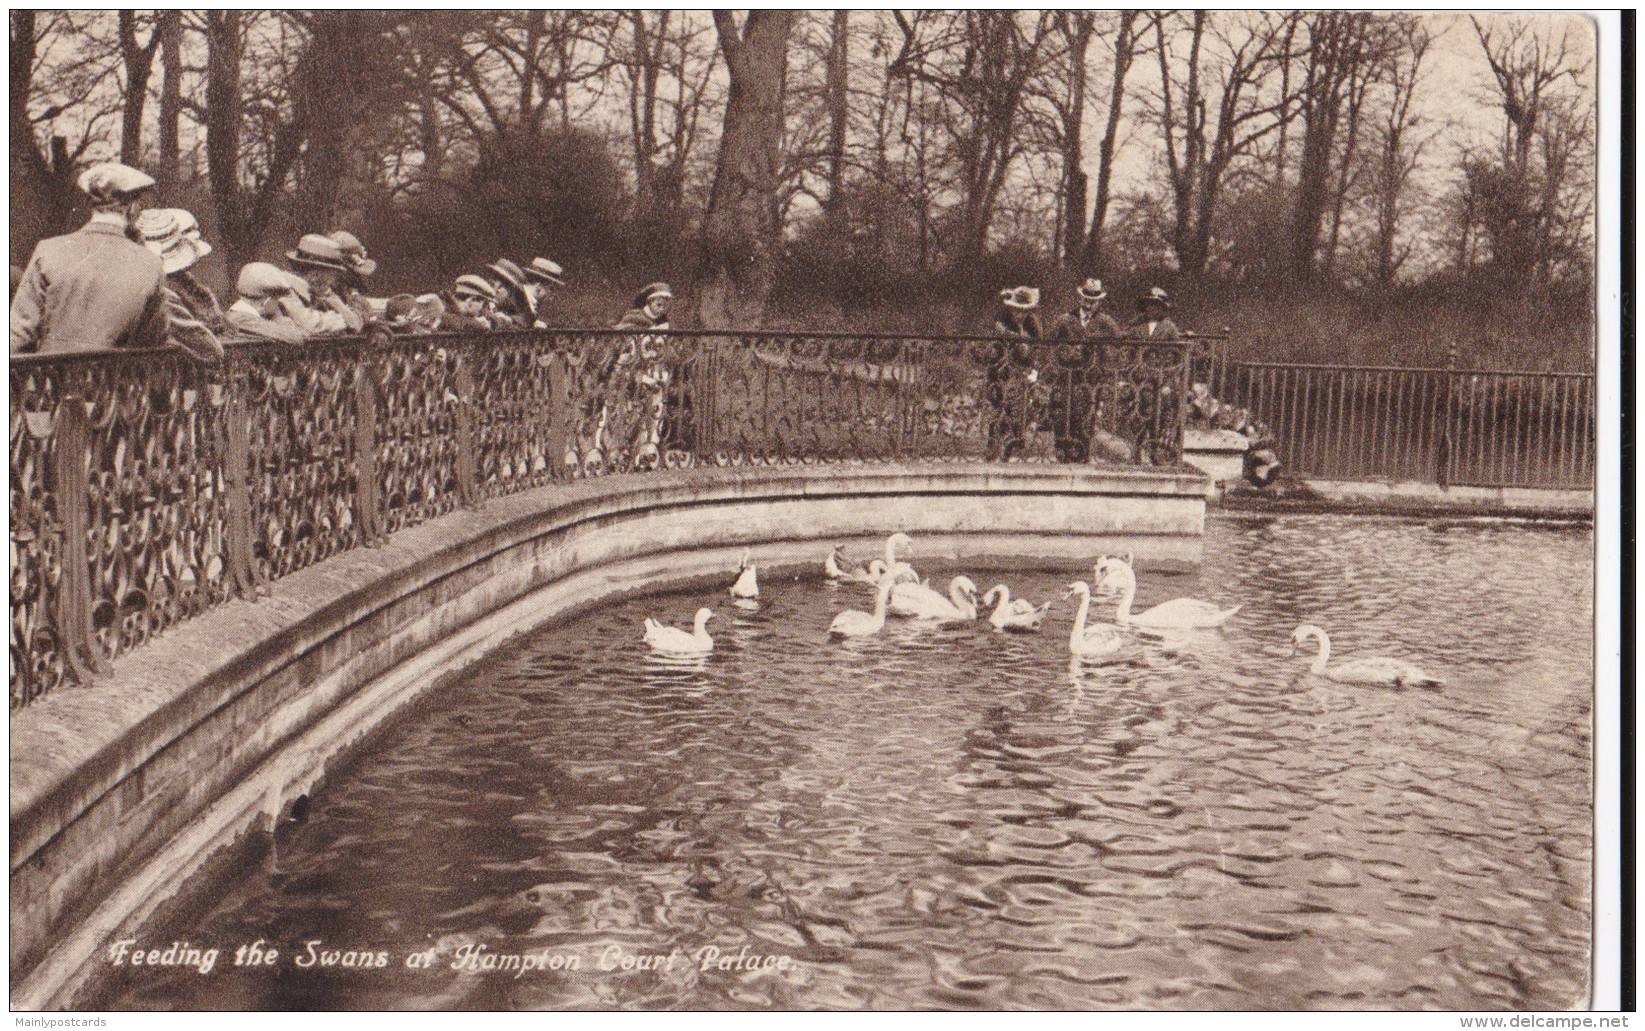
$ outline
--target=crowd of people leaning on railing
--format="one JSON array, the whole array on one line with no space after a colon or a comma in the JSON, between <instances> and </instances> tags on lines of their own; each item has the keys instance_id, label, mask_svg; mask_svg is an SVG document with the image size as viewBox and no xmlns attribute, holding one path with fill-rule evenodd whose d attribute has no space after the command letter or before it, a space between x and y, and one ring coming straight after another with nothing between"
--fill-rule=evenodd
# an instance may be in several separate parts
<instances>
[{"instance_id":1,"label":"crowd of people leaning on railing","mask_svg":"<svg viewBox=\"0 0 1645 1031\"><path fill-rule=\"evenodd\" d=\"M566 284L562 267L543 256L522 264L501 257L478 273L459 275L446 292L373 297L367 291L377 266L358 237L346 231L307 234L285 255L288 268L261 261L244 264L236 278L236 299L226 307L191 271L212 249L191 212L174 208L145 209L144 199L156 182L140 170L112 162L89 167L77 181L93 207L90 221L78 231L40 242L25 270L11 269L10 352L51 353L173 346L205 362L224 357L222 339L249 338L291 343L379 328L395 333L476 332L544 327L549 290ZM1071 343L1117 338L1173 343L1184 336L1170 318L1171 297L1157 286L1138 299L1136 317L1125 327L1104 309L1107 291L1093 277L1078 287L1076 306L1056 318L1048 335L1039 317L1039 290L1027 286L1004 289L992 332L1001 342L985 379L985 400L997 414L1017 403L1011 392L1031 397L1040 372L1026 341L1046 337ZM993 443L1005 459L1019 452L1038 421L1056 429L1056 453L1061 461L1084 461L1090 452L1097 396L1088 377L1078 388L1068 376L1060 389L1045 388L1035 419L998 420ZM1250 438L1250 478L1266 484L1279 465L1264 445L1270 434L1249 412L1213 399L1204 383L1193 383L1187 402L1189 424L1231 430ZM672 293L666 282L647 285L613 328L640 331L667 330ZM662 383L668 378L651 345L636 344L637 374Z\"/></svg>"}]
</instances>

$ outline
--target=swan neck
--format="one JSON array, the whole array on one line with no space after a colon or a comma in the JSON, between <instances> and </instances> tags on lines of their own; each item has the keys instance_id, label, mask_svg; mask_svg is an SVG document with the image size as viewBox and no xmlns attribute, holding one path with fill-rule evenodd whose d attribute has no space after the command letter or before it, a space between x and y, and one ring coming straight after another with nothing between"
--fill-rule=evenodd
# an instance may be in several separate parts
<instances>
[{"instance_id":1,"label":"swan neck","mask_svg":"<svg viewBox=\"0 0 1645 1031\"><path fill-rule=\"evenodd\" d=\"M1077 646L1083 639L1087 616L1091 600L1090 592L1080 592L1081 600L1070 636L1070 643L1071 647Z\"/></svg>"},{"instance_id":2,"label":"swan neck","mask_svg":"<svg viewBox=\"0 0 1645 1031\"><path fill-rule=\"evenodd\" d=\"M1130 623L1131 611L1136 591L1136 586L1133 581L1122 588L1116 616L1116 623L1125 624Z\"/></svg>"},{"instance_id":3,"label":"swan neck","mask_svg":"<svg viewBox=\"0 0 1645 1031\"><path fill-rule=\"evenodd\" d=\"M1331 646L1328 636L1322 631L1315 630L1311 635L1318 641L1319 651L1310 669L1313 674L1324 674L1330 656Z\"/></svg>"}]
</instances>

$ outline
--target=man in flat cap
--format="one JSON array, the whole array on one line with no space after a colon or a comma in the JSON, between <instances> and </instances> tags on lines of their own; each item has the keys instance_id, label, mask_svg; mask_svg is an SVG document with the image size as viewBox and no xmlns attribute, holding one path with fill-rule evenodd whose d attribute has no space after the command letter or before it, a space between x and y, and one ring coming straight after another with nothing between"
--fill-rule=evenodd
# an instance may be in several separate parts
<instances>
[{"instance_id":1,"label":"man in flat cap","mask_svg":"<svg viewBox=\"0 0 1645 1031\"><path fill-rule=\"evenodd\" d=\"M89 196L93 212L87 224L76 232L39 242L12 301L10 313L10 348L13 353L55 353L165 345L167 338L167 320L162 292L165 277L160 257L126 235L143 208L142 195L155 184L144 172L116 163L101 163L88 168L79 178L79 188Z\"/></svg>"}]
</instances>

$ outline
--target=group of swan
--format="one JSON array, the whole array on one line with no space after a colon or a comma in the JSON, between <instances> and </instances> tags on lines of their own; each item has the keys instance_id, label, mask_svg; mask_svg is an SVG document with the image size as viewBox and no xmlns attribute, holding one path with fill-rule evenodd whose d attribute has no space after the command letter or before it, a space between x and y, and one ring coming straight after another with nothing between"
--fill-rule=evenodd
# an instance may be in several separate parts
<instances>
[{"instance_id":1,"label":"group of swan","mask_svg":"<svg viewBox=\"0 0 1645 1031\"><path fill-rule=\"evenodd\" d=\"M849 567L838 545L824 559L824 573L834 582L867 584L877 588L873 612L850 610L838 614L829 627L831 637L876 636L884 628L888 613L940 623L973 622L979 615L978 586L965 575L953 578L946 596L921 581L912 566L898 558L898 548L912 549L913 540L901 531L887 538L884 559ZM1088 623L1093 589L1085 580L1070 583L1063 599L1080 598L1069 640L1070 655L1077 657L1113 657L1136 644L1132 631L1160 632L1220 627L1241 610L1242 606L1223 608L1199 598L1177 598L1136 613L1132 611L1137 585L1132 555L1099 557L1093 569L1096 591L1118 596L1113 623ZM1331 640L1321 627L1305 623L1292 633L1293 652L1311 637L1319 642L1319 650L1309 672L1338 682L1398 686L1434 686L1444 682L1403 659L1369 656L1329 666ZM692 633L646 618L645 641L655 651L670 655L693 656L710 654L714 643L705 626L714 613L707 607L697 610ZM1012 596L1009 587L998 583L981 596L982 605L995 604L988 621L998 630L1037 630L1051 603L1039 605ZM757 568L746 548L736 578L728 593L736 603L748 605L758 598Z\"/></svg>"}]
</instances>

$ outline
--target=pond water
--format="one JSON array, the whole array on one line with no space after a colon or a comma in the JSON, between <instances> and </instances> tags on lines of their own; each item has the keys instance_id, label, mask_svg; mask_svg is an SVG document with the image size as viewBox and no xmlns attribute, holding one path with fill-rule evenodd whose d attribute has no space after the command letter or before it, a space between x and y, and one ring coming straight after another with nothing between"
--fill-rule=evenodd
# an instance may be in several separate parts
<instances>
[{"instance_id":1,"label":"pond water","mask_svg":"<svg viewBox=\"0 0 1645 1031\"><path fill-rule=\"evenodd\" d=\"M1185 594L1245 605L1225 629L1143 649L1122 664L1069 666L1070 603L1058 601L1037 635L998 635L986 623L941 629L894 619L879 638L831 644L823 633L836 611L873 606L869 588L766 578L758 611L739 611L713 588L630 600L533 632L405 715L315 795L304 822L285 825L273 853L247 862L139 935L142 948L179 940L224 950L214 970L114 966L87 997L105 1008L1333 1008L1560 1009L1585 1000L1590 947L1592 534L1588 528L1302 516L1211 519L1202 569L1191 575L1140 574L1139 608ZM1337 653L1411 657L1449 682L1437 691L1350 687L1307 675L1307 656L1286 657L1291 629L1303 621L1327 627ZM643 616L684 624L700 603L716 607L716 652L703 663L658 661L640 643ZM1038 601L1055 598L1086 569L964 571ZM370 952L384 967L301 966L313 949ZM234 946L260 939L282 951L272 967L232 967Z\"/></svg>"}]
</instances>

